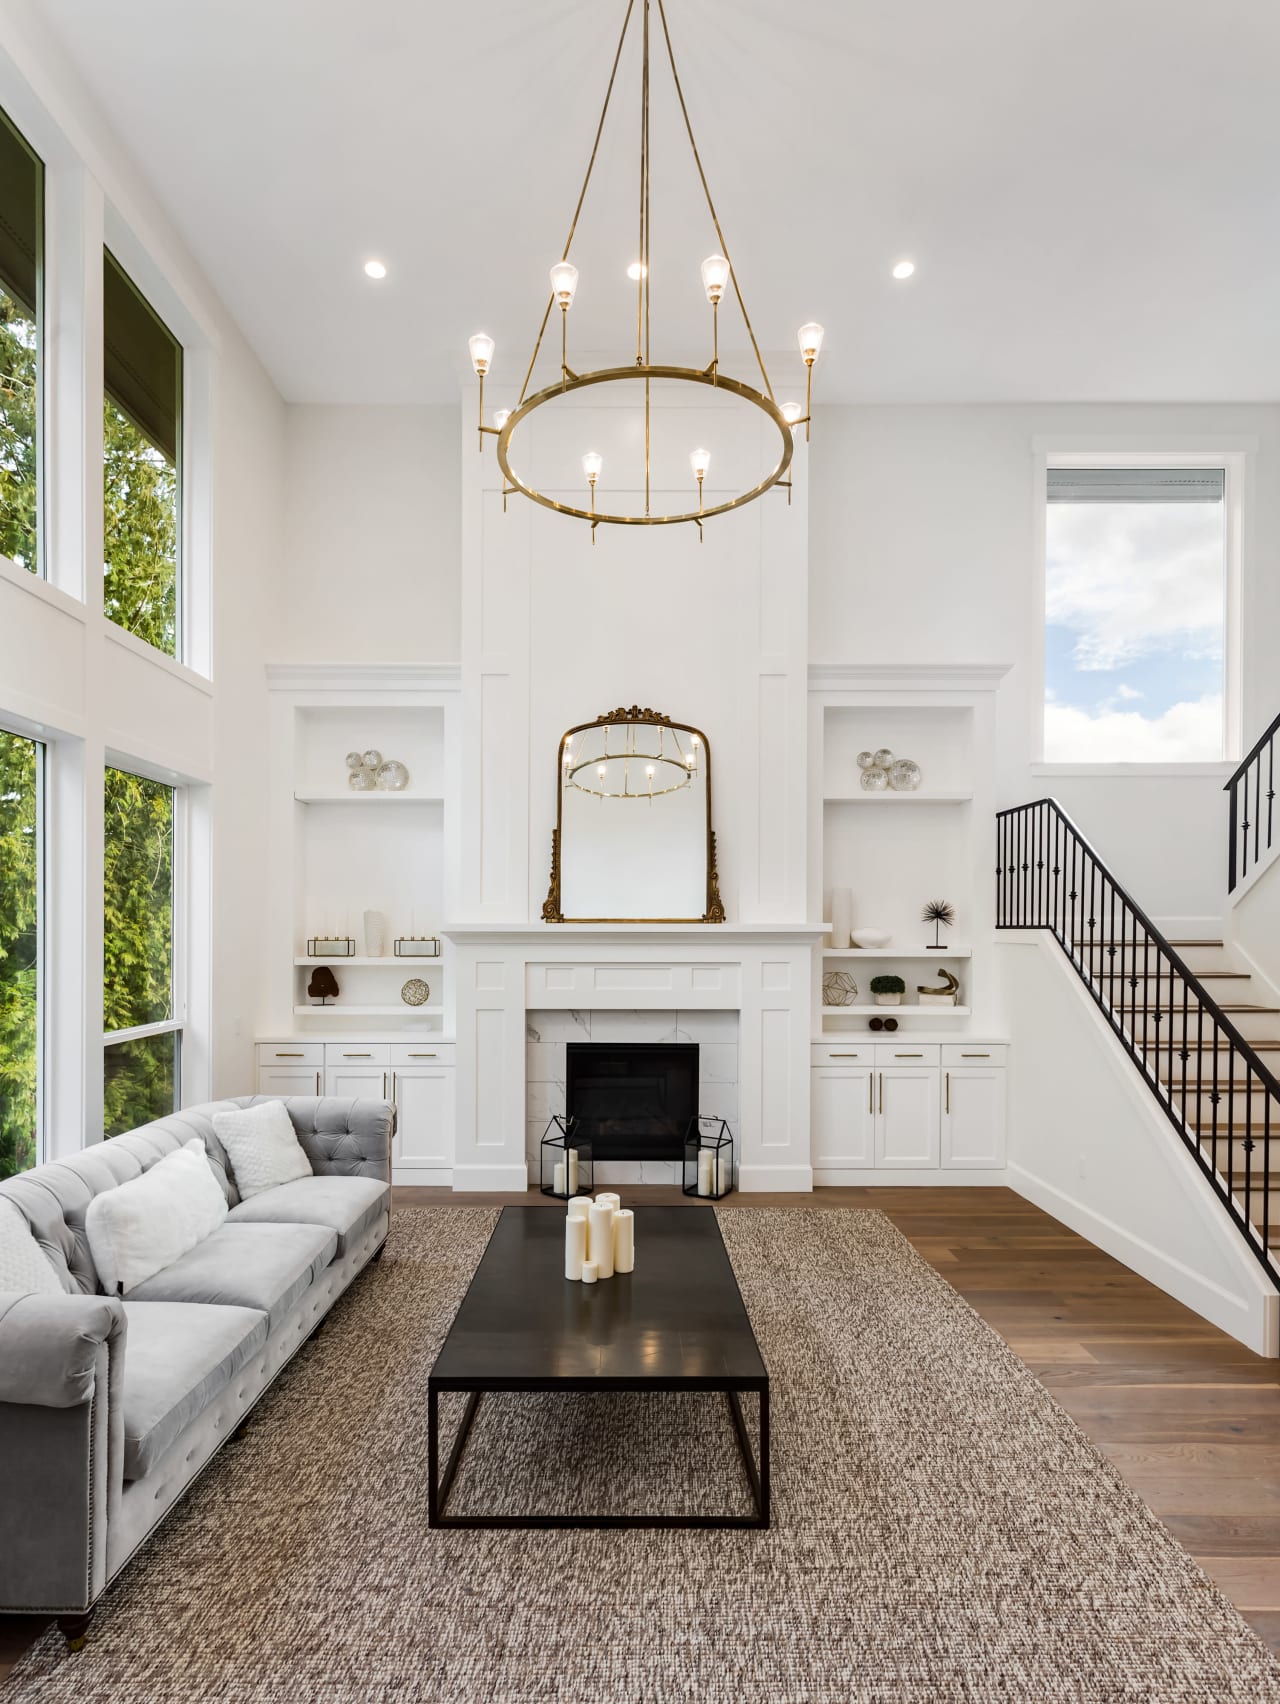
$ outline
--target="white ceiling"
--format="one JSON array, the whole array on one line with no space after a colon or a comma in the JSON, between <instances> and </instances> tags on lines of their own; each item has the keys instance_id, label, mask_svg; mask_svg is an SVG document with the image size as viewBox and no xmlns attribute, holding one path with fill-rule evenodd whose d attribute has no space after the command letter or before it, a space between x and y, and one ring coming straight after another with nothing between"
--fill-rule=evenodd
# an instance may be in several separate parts
<instances>
[{"instance_id":1,"label":"white ceiling","mask_svg":"<svg viewBox=\"0 0 1280 1704\"><path fill-rule=\"evenodd\" d=\"M1264 399L1280 398L1280 99L1280 7L1268 0L968 0L666 0L678 61L713 192L761 343L788 352L774 380L795 378L794 328L814 316L828 328L819 400ZM456 396L468 334L483 327L499 340L495 379L519 382L578 189L626 0L203 0L44 0L66 47L287 399L408 403ZM623 270L635 251L636 60L627 59L575 254L583 275L572 323L576 346L633 354L634 308ZM716 242L697 200L664 63L655 72L654 358L704 324L697 264ZM915 279L895 285L889 266L904 254L918 261ZM370 254L386 260L390 277L376 286L361 271Z\"/></svg>"}]
</instances>

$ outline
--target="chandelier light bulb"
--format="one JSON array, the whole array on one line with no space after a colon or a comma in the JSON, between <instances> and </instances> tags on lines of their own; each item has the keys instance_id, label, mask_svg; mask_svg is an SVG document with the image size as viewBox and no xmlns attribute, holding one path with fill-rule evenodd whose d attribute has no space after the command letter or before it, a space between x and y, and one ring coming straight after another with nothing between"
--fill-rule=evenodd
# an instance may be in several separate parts
<instances>
[{"instance_id":1,"label":"chandelier light bulb","mask_svg":"<svg viewBox=\"0 0 1280 1704\"><path fill-rule=\"evenodd\" d=\"M627 276L633 282L638 282L647 276L647 268L641 261L634 261L627 267Z\"/></svg>"},{"instance_id":2,"label":"chandelier light bulb","mask_svg":"<svg viewBox=\"0 0 1280 1704\"><path fill-rule=\"evenodd\" d=\"M606 765L602 763L597 768L597 777L602 783L606 780L607 774Z\"/></svg>"},{"instance_id":3,"label":"chandelier light bulb","mask_svg":"<svg viewBox=\"0 0 1280 1704\"><path fill-rule=\"evenodd\" d=\"M892 278L901 281L910 278L915 270L915 263L908 259L902 259L892 267Z\"/></svg>"},{"instance_id":4,"label":"chandelier light bulb","mask_svg":"<svg viewBox=\"0 0 1280 1704\"><path fill-rule=\"evenodd\" d=\"M603 459L599 453L589 452L582 457L582 466L584 474L590 484L594 485L602 471Z\"/></svg>"},{"instance_id":5,"label":"chandelier light bulb","mask_svg":"<svg viewBox=\"0 0 1280 1704\"><path fill-rule=\"evenodd\" d=\"M811 366L820 352L824 336L824 327L816 322L810 322L800 328L798 336L799 347L806 364Z\"/></svg>"},{"instance_id":6,"label":"chandelier light bulb","mask_svg":"<svg viewBox=\"0 0 1280 1704\"><path fill-rule=\"evenodd\" d=\"M803 417L803 407L798 403L793 401L783 402L780 410L785 420L793 426Z\"/></svg>"},{"instance_id":7,"label":"chandelier light bulb","mask_svg":"<svg viewBox=\"0 0 1280 1704\"><path fill-rule=\"evenodd\" d=\"M370 259L364 263L364 272L370 279L379 280L386 278L387 269L384 263L376 259Z\"/></svg>"},{"instance_id":8,"label":"chandelier light bulb","mask_svg":"<svg viewBox=\"0 0 1280 1704\"><path fill-rule=\"evenodd\" d=\"M507 409L498 409L494 415L494 422L497 429L501 431L510 417L511 410Z\"/></svg>"},{"instance_id":9,"label":"chandelier light bulb","mask_svg":"<svg viewBox=\"0 0 1280 1704\"><path fill-rule=\"evenodd\" d=\"M474 370L481 378L487 374L495 351L495 343L492 337L479 332L469 338L469 350Z\"/></svg>"},{"instance_id":10,"label":"chandelier light bulb","mask_svg":"<svg viewBox=\"0 0 1280 1704\"><path fill-rule=\"evenodd\" d=\"M719 303L730 276L730 266L728 261L723 255L715 254L701 262L701 278L709 302L714 305Z\"/></svg>"},{"instance_id":11,"label":"chandelier light bulb","mask_svg":"<svg viewBox=\"0 0 1280 1704\"><path fill-rule=\"evenodd\" d=\"M710 454L706 449L695 449L690 456L690 464L696 479L701 483L709 470Z\"/></svg>"},{"instance_id":12,"label":"chandelier light bulb","mask_svg":"<svg viewBox=\"0 0 1280 1704\"><path fill-rule=\"evenodd\" d=\"M550 270L550 280L553 293L562 309L567 310L572 304L576 290L579 276L578 269L566 260L555 264Z\"/></svg>"}]
</instances>

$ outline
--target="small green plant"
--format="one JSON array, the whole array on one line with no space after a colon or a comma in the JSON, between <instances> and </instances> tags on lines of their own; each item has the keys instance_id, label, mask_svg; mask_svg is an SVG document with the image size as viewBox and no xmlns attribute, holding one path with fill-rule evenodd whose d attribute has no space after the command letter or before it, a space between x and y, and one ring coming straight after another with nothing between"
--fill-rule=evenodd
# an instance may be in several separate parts
<instances>
[{"instance_id":1,"label":"small green plant","mask_svg":"<svg viewBox=\"0 0 1280 1704\"><path fill-rule=\"evenodd\" d=\"M897 975L880 975L872 978L869 985L872 993L879 994L902 994L905 990L905 981Z\"/></svg>"}]
</instances>

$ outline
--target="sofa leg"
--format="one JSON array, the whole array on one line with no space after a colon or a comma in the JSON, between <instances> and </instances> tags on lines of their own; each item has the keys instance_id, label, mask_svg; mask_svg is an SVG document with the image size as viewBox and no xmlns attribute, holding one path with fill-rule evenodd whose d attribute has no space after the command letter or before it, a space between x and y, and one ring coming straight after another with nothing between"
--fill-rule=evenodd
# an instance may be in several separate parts
<instances>
[{"instance_id":1,"label":"sofa leg","mask_svg":"<svg viewBox=\"0 0 1280 1704\"><path fill-rule=\"evenodd\" d=\"M369 1264L374 1264L381 1260L386 1249L387 1243L386 1238L370 1258Z\"/></svg>"},{"instance_id":2,"label":"sofa leg","mask_svg":"<svg viewBox=\"0 0 1280 1704\"><path fill-rule=\"evenodd\" d=\"M83 1614L67 1615L58 1617L58 1625L65 1638L68 1652L77 1652L83 1648L87 1640L88 1631L93 1615L92 1609Z\"/></svg>"}]
</instances>

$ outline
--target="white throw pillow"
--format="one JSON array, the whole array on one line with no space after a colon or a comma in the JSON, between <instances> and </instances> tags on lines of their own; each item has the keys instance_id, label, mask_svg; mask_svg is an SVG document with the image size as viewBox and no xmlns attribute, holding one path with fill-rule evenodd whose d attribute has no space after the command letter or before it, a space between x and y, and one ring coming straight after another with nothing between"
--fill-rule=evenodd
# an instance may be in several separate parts
<instances>
[{"instance_id":1,"label":"white throw pillow","mask_svg":"<svg viewBox=\"0 0 1280 1704\"><path fill-rule=\"evenodd\" d=\"M203 1142L196 1137L155 1164L141 1176L100 1193L89 1203L84 1222L90 1251L105 1293L128 1293L147 1278L173 1264L218 1228L228 1213L227 1201L210 1165Z\"/></svg>"},{"instance_id":2,"label":"white throw pillow","mask_svg":"<svg viewBox=\"0 0 1280 1704\"><path fill-rule=\"evenodd\" d=\"M313 1176L311 1164L299 1142L287 1110L281 1100L267 1100L251 1108L215 1113L212 1120L215 1133L228 1155L239 1194L244 1200L281 1184Z\"/></svg>"},{"instance_id":3,"label":"white throw pillow","mask_svg":"<svg viewBox=\"0 0 1280 1704\"><path fill-rule=\"evenodd\" d=\"M0 1291L45 1294L61 1294L65 1292L54 1266L35 1239L25 1216L13 1202L0 1196Z\"/></svg>"}]
</instances>

